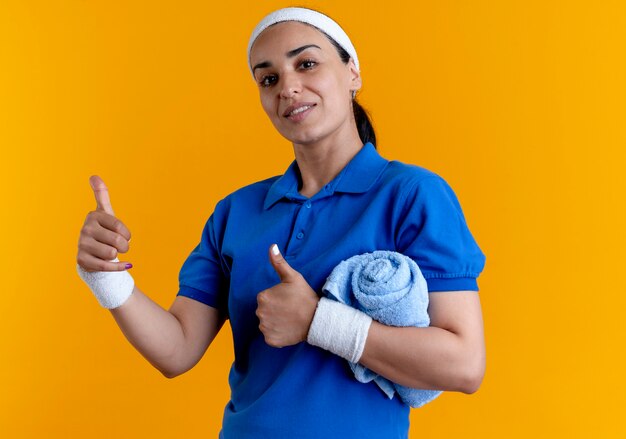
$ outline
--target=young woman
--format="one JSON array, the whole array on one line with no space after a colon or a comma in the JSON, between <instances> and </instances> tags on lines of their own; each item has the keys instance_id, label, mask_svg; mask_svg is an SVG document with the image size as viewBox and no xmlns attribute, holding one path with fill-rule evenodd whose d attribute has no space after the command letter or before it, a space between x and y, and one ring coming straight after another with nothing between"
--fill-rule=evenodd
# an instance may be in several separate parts
<instances>
[{"instance_id":1,"label":"young woman","mask_svg":"<svg viewBox=\"0 0 626 439\"><path fill-rule=\"evenodd\" d=\"M89 213L81 234L77 259L80 276L89 284L103 306L109 308L128 340L164 375L171 378L188 371L199 361L226 319L230 320L236 356L230 372L231 399L225 407L221 438L407 438L410 408L397 397L390 399L373 383L357 382L346 359L352 359L392 381L409 387L474 393L484 376L485 360L482 319L476 279L484 267L485 258L468 229L456 195L443 179L425 168L384 159L376 150L374 130L354 96L361 86L357 53L345 32L331 18L310 9L286 8L267 15L252 33L248 51L250 69L259 89L261 104L275 128L293 144L295 160L283 175L248 185L221 200L206 223L200 241L180 270L178 295L168 312L139 291L117 254L127 252L130 232L114 215L104 183L95 175L90 180L99 208ZM322 285L334 267L346 258L377 250L394 250L415 260L428 283L430 327L389 327L370 320L348 306L320 298ZM318 325L314 335L312 322L334 320L336 324Z\"/></svg>"}]
</instances>

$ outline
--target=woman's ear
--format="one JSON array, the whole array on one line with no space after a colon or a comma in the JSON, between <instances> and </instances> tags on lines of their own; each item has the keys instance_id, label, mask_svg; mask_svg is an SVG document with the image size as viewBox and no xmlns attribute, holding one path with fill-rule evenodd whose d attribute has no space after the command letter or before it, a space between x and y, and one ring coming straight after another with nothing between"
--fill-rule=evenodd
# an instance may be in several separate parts
<instances>
[{"instance_id":1,"label":"woman's ear","mask_svg":"<svg viewBox=\"0 0 626 439\"><path fill-rule=\"evenodd\" d=\"M350 90L354 92L359 91L362 86L362 82L360 73L355 64L353 59L351 57L348 63L348 68L350 76Z\"/></svg>"}]
</instances>

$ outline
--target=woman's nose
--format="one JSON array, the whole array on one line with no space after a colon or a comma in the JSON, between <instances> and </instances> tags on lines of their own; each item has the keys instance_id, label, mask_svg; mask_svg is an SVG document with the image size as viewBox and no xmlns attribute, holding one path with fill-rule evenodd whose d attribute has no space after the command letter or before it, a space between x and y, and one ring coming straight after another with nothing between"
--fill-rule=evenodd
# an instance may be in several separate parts
<instances>
[{"instance_id":1,"label":"woman's nose","mask_svg":"<svg viewBox=\"0 0 626 439\"><path fill-rule=\"evenodd\" d=\"M293 73L283 74L282 81L282 85L280 93L281 97L286 98L291 98L296 94L301 92L301 84L296 74Z\"/></svg>"}]
</instances>

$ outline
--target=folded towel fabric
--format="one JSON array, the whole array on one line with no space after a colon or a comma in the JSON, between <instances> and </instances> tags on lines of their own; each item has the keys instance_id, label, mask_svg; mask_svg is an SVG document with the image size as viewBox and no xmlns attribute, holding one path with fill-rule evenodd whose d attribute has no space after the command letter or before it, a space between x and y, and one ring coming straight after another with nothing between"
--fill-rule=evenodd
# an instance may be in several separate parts
<instances>
[{"instance_id":1,"label":"folded towel fabric","mask_svg":"<svg viewBox=\"0 0 626 439\"><path fill-rule=\"evenodd\" d=\"M363 311L375 320L386 325L404 327L408 326L423 327L429 326L430 320L427 312L428 304L428 292L426 282L417 264L411 259L399 253L391 251L376 251L355 256L343 261L334 268L322 289L325 296ZM414 389L394 383L357 363L349 363L358 381L367 383L373 380L391 400L396 391L402 401L414 408L420 407L438 397L443 391L424 389Z\"/></svg>"}]
</instances>

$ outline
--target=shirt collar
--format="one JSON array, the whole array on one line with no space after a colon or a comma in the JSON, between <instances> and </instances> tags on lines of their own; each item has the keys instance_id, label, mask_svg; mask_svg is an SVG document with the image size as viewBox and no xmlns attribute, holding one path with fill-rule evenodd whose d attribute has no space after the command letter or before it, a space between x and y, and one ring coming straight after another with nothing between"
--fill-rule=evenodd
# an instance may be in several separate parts
<instances>
[{"instance_id":1,"label":"shirt collar","mask_svg":"<svg viewBox=\"0 0 626 439\"><path fill-rule=\"evenodd\" d=\"M325 186L322 190L331 196L334 192L357 193L362 193L367 191L371 188L386 166L389 161L379 155L373 144L368 142L361 149L332 181ZM274 182L267 193L263 208L268 209L282 198L298 198L299 170L295 159L283 175Z\"/></svg>"}]
</instances>

